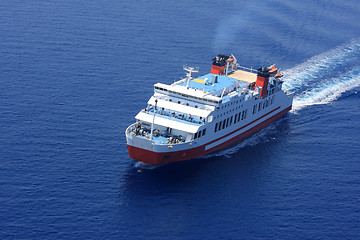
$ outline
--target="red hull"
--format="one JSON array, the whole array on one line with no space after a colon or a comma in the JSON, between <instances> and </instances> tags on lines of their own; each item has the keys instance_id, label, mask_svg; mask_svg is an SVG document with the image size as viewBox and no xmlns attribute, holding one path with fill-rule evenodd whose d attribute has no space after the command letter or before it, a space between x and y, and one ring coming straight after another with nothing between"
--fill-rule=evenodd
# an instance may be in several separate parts
<instances>
[{"instance_id":1,"label":"red hull","mask_svg":"<svg viewBox=\"0 0 360 240\"><path fill-rule=\"evenodd\" d=\"M205 146L222 139L242 129L266 116L274 111L278 109L278 108L268 113L248 124L230 133L212 141L201 146L187 150L178 151L170 152L155 152L139 148L133 146L127 145L130 158L146 163L155 165L171 163L196 158L228 147L240 141L253 134L261 129L265 127L291 110L291 105L289 108L285 109L277 114L266 120L260 123L254 127L217 146L207 150L205 150Z\"/></svg>"}]
</instances>

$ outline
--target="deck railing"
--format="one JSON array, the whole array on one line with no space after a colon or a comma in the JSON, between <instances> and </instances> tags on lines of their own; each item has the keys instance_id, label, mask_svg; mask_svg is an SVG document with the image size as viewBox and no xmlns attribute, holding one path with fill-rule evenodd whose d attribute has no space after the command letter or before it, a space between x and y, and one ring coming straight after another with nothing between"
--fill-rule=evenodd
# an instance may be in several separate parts
<instances>
[{"instance_id":1,"label":"deck railing","mask_svg":"<svg viewBox=\"0 0 360 240\"><path fill-rule=\"evenodd\" d=\"M154 129L152 138L153 142L163 145L171 145L185 143L186 141L184 137L180 135L174 135L164 130L161 133L159 129ZM148 127L143 126L139 126L138 123L134 123L127 128L126 133L127 136L133 136L150 140L151 138L151 129Z\"/></svg>"},{"instance_id":2,"label":"deck railing","mask_svg":"<svg viewBox=\"0 0 360 240\"><path fill-rule=\"evenodd\" d=\"M258 71L257 70L252 68L253 67L249 68L242 66L238 65L237 67L238 69L253 73L258 73Z\"/></svg>"},{"instance_id":3,"label":"deck railing","mask_svg":"<svg viewBox=\"0 0 360 240\"><path fill-rule=\"evenodd\" d=\"M205 124L206 122L205 118L201 119L195 116L191 116L190 114L175 112L176 111L171 111L164 109L165 110L159 109L157 109L156 112L157 115L162 116L166 116L170 118L170 119L174 119L181 120L201 125ZM154 108L150 108L149 110L147 109L143 109L142 112L147 113L154 114Z\"/></svg>"}]
</instances>

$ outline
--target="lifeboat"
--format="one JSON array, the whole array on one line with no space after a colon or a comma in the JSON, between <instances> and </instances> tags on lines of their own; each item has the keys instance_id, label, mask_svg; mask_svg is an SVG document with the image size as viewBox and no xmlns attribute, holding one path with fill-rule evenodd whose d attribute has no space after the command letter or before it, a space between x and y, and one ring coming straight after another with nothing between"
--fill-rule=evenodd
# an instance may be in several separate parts
<instances>
[{"instance_id":1,"label":"lifeboat","mask_svg":"<svg viewBox=\"0 0 360 240\"><path fill-rule=\"evenodd\" d=\"M269 74L277 74L278 70L275 66L276 65L273 65L269 67L270 71L269 69Z\"/></svg>"}]
</instances>

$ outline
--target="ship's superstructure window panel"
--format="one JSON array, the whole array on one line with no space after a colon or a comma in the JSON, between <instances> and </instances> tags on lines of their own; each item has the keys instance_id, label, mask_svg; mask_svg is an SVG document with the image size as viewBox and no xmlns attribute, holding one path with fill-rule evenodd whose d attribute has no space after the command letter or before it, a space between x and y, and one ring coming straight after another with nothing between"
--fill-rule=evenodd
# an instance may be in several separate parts
<instances>
[{"instance_id":1,"label":"ship's superstructure window panel","mask_svg":"<svg viewBox=\"0 0 360 240\"><path fill-rule=\"evenodd\" d=\"M173 89L173 87L168 85L158 83L158 84L155 85L160 85L163 87L157 86L154 87L154 92L156 93L169 94L176 96L180 96L186 98L190 98L215 104L218 104L222 101L220 100L216 100L208 99L210 98L206 96L204 97L199 97L189 94L184 93L182 92L178 92L178 90L175 91L175 88L174 90L166 89L169 88ZM211 96L209 97L211 98ZM214 98L213 96L212 98ZM195 90L196 92L196 89Z\"/></svg>"},{"instance_id":2,"label":"ship's superstructure window panel","mask_svg":"<svg viewBox=\"0 0 360 240\"><path fill-rule=\"evenodd\" d=\"M275 99L275 95L273 96L272 96L271 100L271 104L273 104Z\"/></svg>"},{"instance_id":3,"label":"ship's superstructure window panel","mask_svg":"<svg viewBox=\"0 0 360 240\"><path fill-rule=\"evenodd\" d=\"M194 140L199 138L205 135L206 133L206 128L203 129L199 131L194 134Z\"/></svg>"}]
</instances>

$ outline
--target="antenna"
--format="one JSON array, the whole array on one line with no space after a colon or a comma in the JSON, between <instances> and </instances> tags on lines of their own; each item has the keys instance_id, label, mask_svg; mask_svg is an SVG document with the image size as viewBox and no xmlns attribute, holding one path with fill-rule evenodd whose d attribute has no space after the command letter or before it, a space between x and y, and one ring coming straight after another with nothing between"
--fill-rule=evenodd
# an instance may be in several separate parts
<instances>
[{"instance_id":1,"label":"antenna","mask_svg":"<svg viewBox=\"0 0 360 240\"><path fill-rule=\"evenodd\" d=\"M188 72L186 74L187 79L187 83L186 87L189 88L189 84L191 79L192 79L191 74L194 72L199 72L199 68L197 67L193 67L183 66L183 69Z\"/></svg>"},{"instance_id":2,"label":"antenna","mask_svg":"<svg viewBox=\"0 0 360 240\"><path fill-rule=\"evenodd\" d=\"M231 56L234 60L233 65L234 63L234 67L237 63L237 60L235 56L232 54L231 55Z\"/></svg>"}]
</instances>

